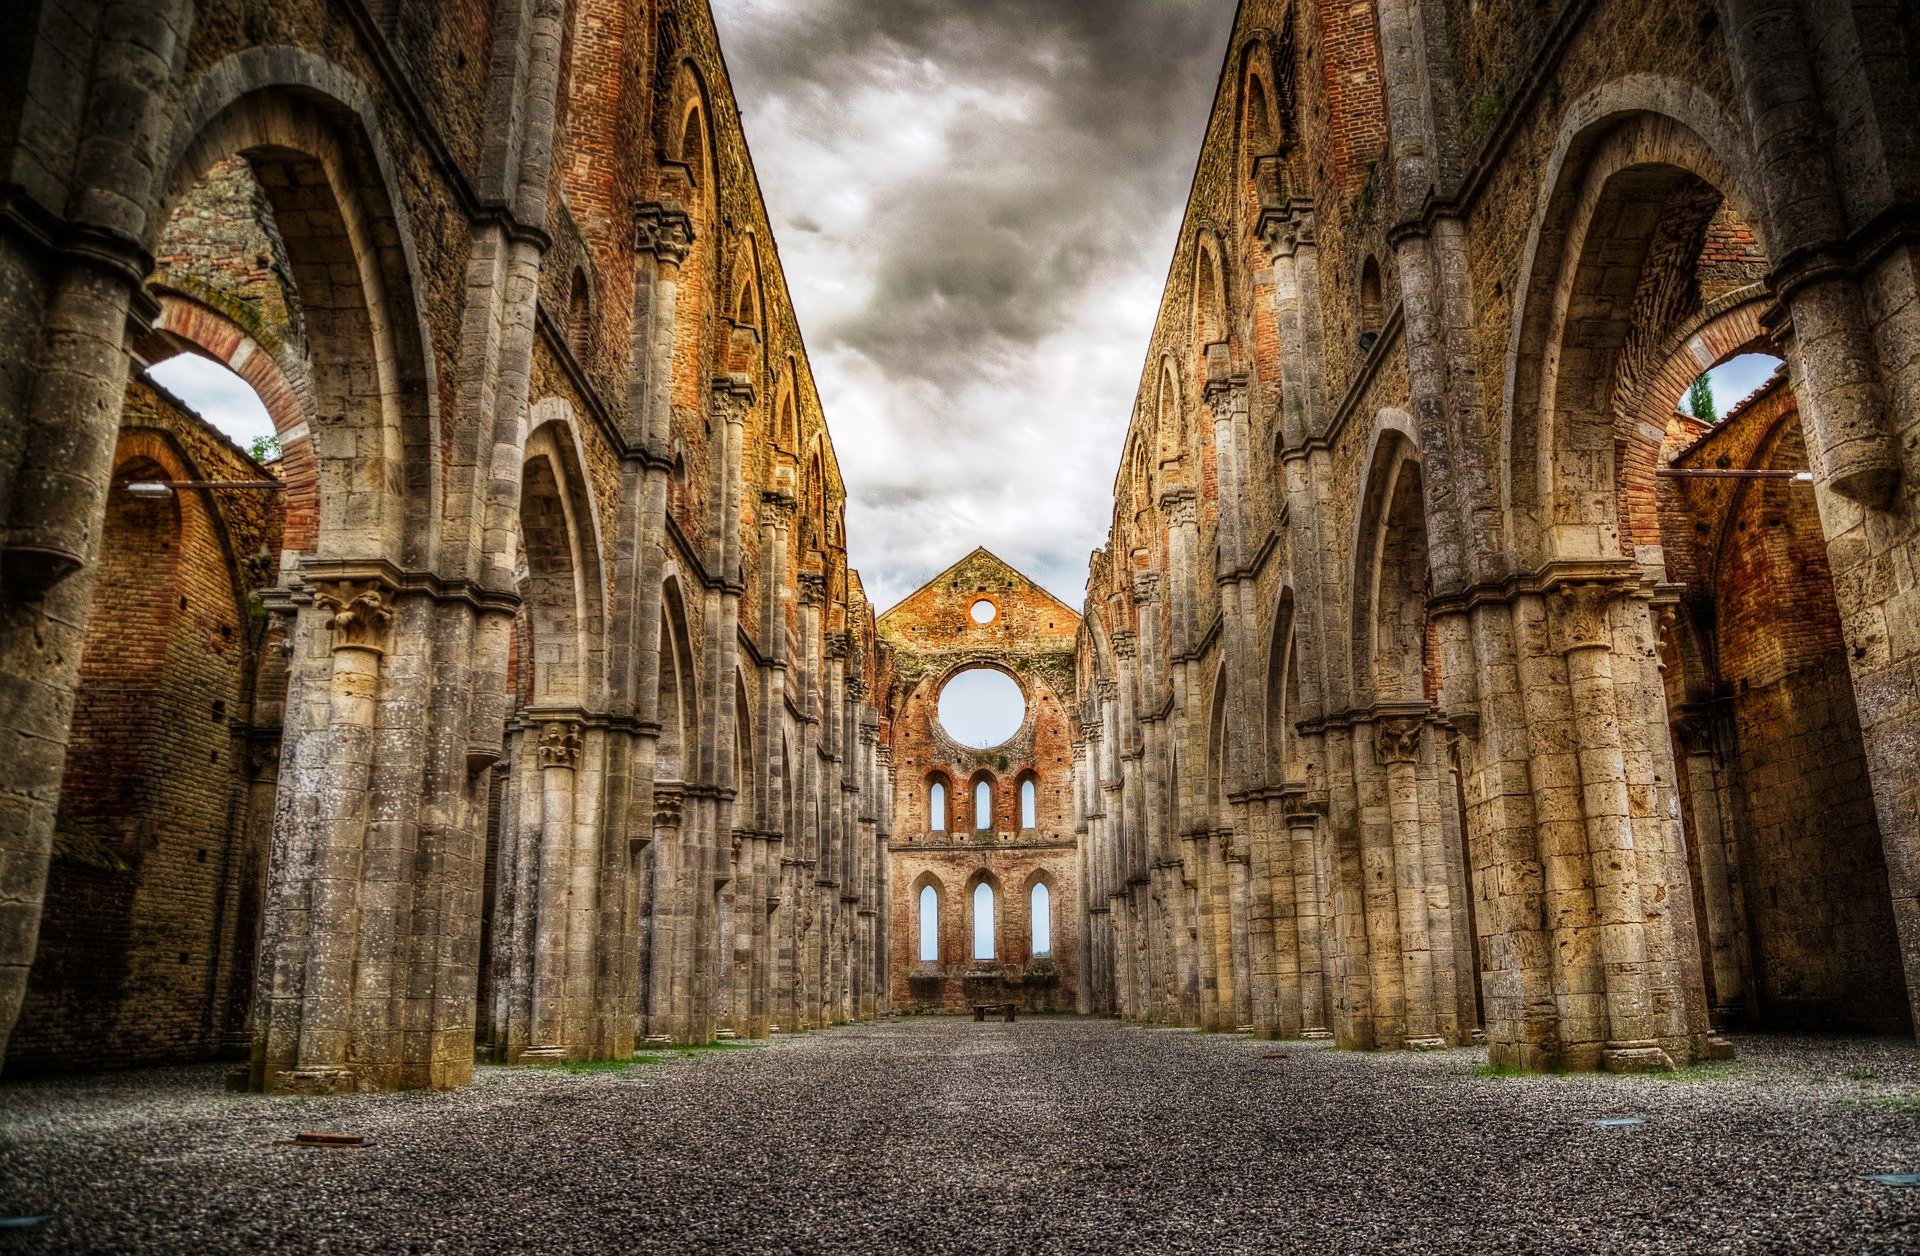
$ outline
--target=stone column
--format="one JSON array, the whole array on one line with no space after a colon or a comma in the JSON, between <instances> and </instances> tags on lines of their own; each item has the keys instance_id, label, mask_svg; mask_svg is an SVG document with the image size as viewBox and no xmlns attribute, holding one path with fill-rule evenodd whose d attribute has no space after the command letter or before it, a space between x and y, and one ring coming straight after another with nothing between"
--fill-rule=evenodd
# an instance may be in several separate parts
<instances>
[{"instance_id":1,"label":"stone column","mask_svg":"<svg viewBox=\"0 0 1920 1256\"><path fill-rule=\"evenodd\" d=\"M381 687L381 663L392 613L389 589L375 581L336 580L316 584L312 599L332 637L323 779L283 782L282 792L318 799L316 842L308 883L309 907L304 933L305 953L297 1014L288 1025L270 1017L266 1035L256 1042L255 1085L257 1089L330 1091L355 1087L350 1051L358 907L366 832L370 817L369 783L373 767L376 714ZM290 1043L272 1031L284 1027L298 1036Z\"/></svg>"},{"instance_id":2,"label":"stone column","mask_svg":"<svg viewBox=\"0 0 1920 1256\"><path fill-rule=\"evenodd\" d=\"M1684 751L1682 769L1686 775L1692 823L1692 836L1697 862L1717 1014L1723 1025L1744 1013L1749 1006L1744 923L1732 829L1714 716L1705 712L1683 716L1673 722L1673 735Z\"/></svg>"},{"instance_id":3,"label":"stone column","mask_svg":"<svg viewBox=\"0 0 1920 1256\"><path fill-rule=\"evenodd\" d=\"M1328 997L1325 953L1326 889L1317 850L1319 814L1310 804L1306 789L1293 786L1279 795L1291 848L1292 896L1295 906L1294 931L1299 960L1298 975L1300 1034L1306 1038L1331 1038L1328 1017Z\"/></svg>"},{"instance_id":4,"label":"stone column","mask_svg":"<svg viewBox=\"0 0 1920 1256\"><path fill-rule=\"evenodd\" d=\"M540 770L541 805L532 976L532 1041L524 1056L539 1059L563 1059L567 1054L564 1019L569 933L568 926L575 801L575 777L583 742L581 725L571 719L542 723L537 753Z\"/></svg>"},{"instance_id":5,"label":"stone column","mask_svg":"<svg viewBox=\"0 0 1920 1256\"><path fill-rule=\"evenodd\" d=\"M1619 584L1569 580L1553 590L1551 621L1558 652L1564 657L1574 716L1574 735L1605 993L1607 1033L1600 1060L1610 1072L1670 1069L1674 1063L1652 1037L1647 986L1647 947L1644 910L1635 866L1629 804L1612 667L1610 605L1625 592Z\"/></svg>"},{"instance_id":6,"label":"stone column","mask_svg":"<svg viewBox=\"0 0 1920 1256\"><path fill-rule=\"evenodd\" d=\"M1380 719L1374 726L1376 753L1386 772L1387 807L1392 840L1398 920L1398 938L1405 993L1405 1045L1412 1050L1446 1046L1441 1034L1435 1001L1432 940L1426 892L1428 873L1423 856L1423 831L1417 770L1420 755L1423 725L1419 718Z\"/></svg>"}]
</instances>

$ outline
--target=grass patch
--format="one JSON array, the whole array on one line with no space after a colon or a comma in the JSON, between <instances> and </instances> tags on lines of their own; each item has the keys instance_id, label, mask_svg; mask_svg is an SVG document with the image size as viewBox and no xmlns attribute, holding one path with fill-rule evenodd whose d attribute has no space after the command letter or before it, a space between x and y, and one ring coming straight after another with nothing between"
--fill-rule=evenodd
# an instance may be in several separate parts
<instances>
[{"instance_id":1,"label":"grass patch","mask_svg":"<svg viewBox=\"0 0 1920 1256\"><path fill-rule=\"evenodd\" d=\"M1708 1084L1735 1080L1744 1073L1736 1061L1708 1061L1694 1064L1684 1068L1661 1072L1652 1072L1636 1075L1648 1080L1673 1084Z\"/></svg>"},{"instance_id":2,"label":"grass patch","mask_svg":"<svg viewBox=\"0 0 1920 1256\"><path fill-rule=\"evenodd\" d=\"M661 1056L648 1054L639 1054L625 1058L604 1060L564 1061L530 1066L542 1070L563 1072L571 1074L588 1074L612 1072L620 1072L637 1065L661 1063Z\"/></svg>"},{"instance_id":3,"label":"grass patch","mask_svg":"<svg viewBox=\"0 0 1920 1256\"><path fill-rule=\"evenodd\" d=\"M1478 1064L1471 1069L1473 1076L1487 1078L1524 1078L1542 1075L1517 1066L1509 1065Z\"/></svg>"}]
</instances>

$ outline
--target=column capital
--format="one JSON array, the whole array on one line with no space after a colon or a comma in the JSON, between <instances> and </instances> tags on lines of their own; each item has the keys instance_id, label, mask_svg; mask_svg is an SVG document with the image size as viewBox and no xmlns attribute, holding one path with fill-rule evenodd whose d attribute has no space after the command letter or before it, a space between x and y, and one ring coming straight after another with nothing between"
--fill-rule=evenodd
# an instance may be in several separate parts
<instances>
[{"instance_id":1,"label":"column capital","mask_svg":"<svg viewBox=\"0 0 1920 1256\"><path fill-rule=\"evenodd\" d=\"M1416 762L1419 756L1421 738L1424 722L1418 718L1400 717L1379 720L1375 724L1376 755L1383 764Z\"/></svg>"},{"instance_id":2,"label":"column capital","mask_svg":"<svg viewBox=\"0 0 1920 1256\"><path fill-rule=\"evenodd\" d=\"M328 613L327 627L333 632L333 649L353 648L380 652L386 631L392 617L391 592L383 582L371 579L333 579L315 581L312 585L314 604Z\"/></svg>"},{"instance_id":3,"label":"column capital","mask_svg":"<svg viewBox=\"0 0 1920 1256\"><path fill-rule=\"evenodd\" d=\"M756 399L756 389L750 376L740 373L713 376L709 385L713 408L729 424L743 424L746 415L752 408Z\"/></svg>"},{"instance_id":4,"label":"column capital","mask_svg":"<svg viewBox=\"0 0 1920 1256\"><path fill-rule=\"evenodd\" d=\"M798 506L797 501L793 495L783 489L774 489L761 492L762 514L776 526L784 528L790 525Z\"/></svg>"},{"instance_id":5,"label":"column capital","mask_svg":"<svg viewBox=\"0 0 1920 1256\"><path fill-rule=\"evenodd\" d=\"M1170 527L1195 527L1198 522L1198 498L1190 488L1169 488L1161 493L1158 505L1167 516Z\"/></svg>"},{"instance_id":6,"label":"column capital","mask_svg":"<svg viewBox=\"0 0 1920 1256\"><path fill-rule=\"evenodd\" d=\"M1132 599L1137 604L1145 604L1151 602L1157 595L1161 581L1160 573L1151 569L1134 572L1132 578Z\"/></svg>"},{"instance_id":7,"label":"column capital","mask_svg":"<svg viewBox=\"0 0 1920 1256\"><path fill-rule=\"evenodd\" d=\"M823 572L802 572L797 578L802 604L819 604L825 600L827 581Z\"/></svg>"},{"instance_id":8,"label":"column capital","mask_svg":"<svg viewBox=\"0 0 1920 1256\"><path fill-rule=\"evenodd\" d=\"M560 768L571 769L576 767L583 742L583 727L579 722L571 720L546 721L542 724L538 749L538 760L541 768Z\"/></svg>"},{"instance_id":9,"label":"column capital","mask_svg":"<svg viewBox=\"0 0 1920 1256\"><path fill-rule=\"evenodd\" d=\"M684 789L677 785L655 785L654 792L654 811L653 824L656 829L678 829L682 820L684 805Z\"/></svg>"},{"instance_id":10,"label":"column capital","mask_svg":"<svg viewBox=\"0 0 1920 1256\"><path fill-rule=\"evenodd\" d=\"M676 269L685 259L695 239L695 233L691 217L678 202L670 201L643 202L634 209L634 250L637 255L651 255L663 270Z\"/></svg>"},{"instance_id":11,"label":"column capital","mask_svg":"<svg viewBox=\"0 0 1920 1256\"><path fill-rule=\"evenodd\" d=\"M1628 585L1618 580L1588 580L1575 578L1562 581L1549 590L1547 598L1556 651L1564 655L1582 649L1611 647L1611 638L1608 622L1609 609L1613 602L1629 593Z\"/></svg>"}]
</instances>

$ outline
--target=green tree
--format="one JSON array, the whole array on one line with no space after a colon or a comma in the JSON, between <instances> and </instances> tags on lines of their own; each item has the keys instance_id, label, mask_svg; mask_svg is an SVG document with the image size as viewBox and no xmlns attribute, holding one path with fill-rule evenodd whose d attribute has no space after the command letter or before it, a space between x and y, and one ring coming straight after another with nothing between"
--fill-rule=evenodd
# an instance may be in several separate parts
<instances>
[{"instance_id":1,"label":"green tree","mask_svg":"<svg viewBox=\"0 0 1920 1256\"><path fill-rule=\"evenodd\" d=\"M249 452L255 461L264 463L276 460L280 457L282 452L280 439L276 433L257 437L250 443Z\"/></svg>"},{"instance_id":2,"label":"green tree","mask_svg":"<svg viewBox=\"0 0 1920 1256\"><path fill-rule=\"evenodd\" d=\"M1711 382L1708 375L1702 374L1693 383L1687 395L1687 406L1692 415L1704 423L1711 424L1717 421L1717 414Z\"/></svg>"}]
</instances>

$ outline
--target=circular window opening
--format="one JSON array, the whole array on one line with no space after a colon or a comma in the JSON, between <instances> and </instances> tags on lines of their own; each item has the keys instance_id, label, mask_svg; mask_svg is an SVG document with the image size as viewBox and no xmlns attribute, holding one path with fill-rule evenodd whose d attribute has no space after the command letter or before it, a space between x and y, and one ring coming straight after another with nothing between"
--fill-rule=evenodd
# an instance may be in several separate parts
<instances>
[{"instance_id":1,"label":"circular window opening","mask_svg":"<svg viewBox=\"0 0 1920 1256\"><path fill-rule=\"evenodd\" d=\"M973 667L959 672L942 687L937 704L939 721L948 734L965 746L975 749L988 749L1002 745L1018 731L1024 719L1026 700L1019 686L1006 674L989 667Z\"/></svg>"},{"instance_id":2,"label":"circular window opening","mask_svg":"<svg viewBox=\"0 0 1920 1256\"><path fill-rule=\"evenodd\" d=\"M997 608L991 600L983 598L973 602L969 609L970 618L976 625L985 625L991 623L997 616Z\"/></svg>"}]
</instances>

